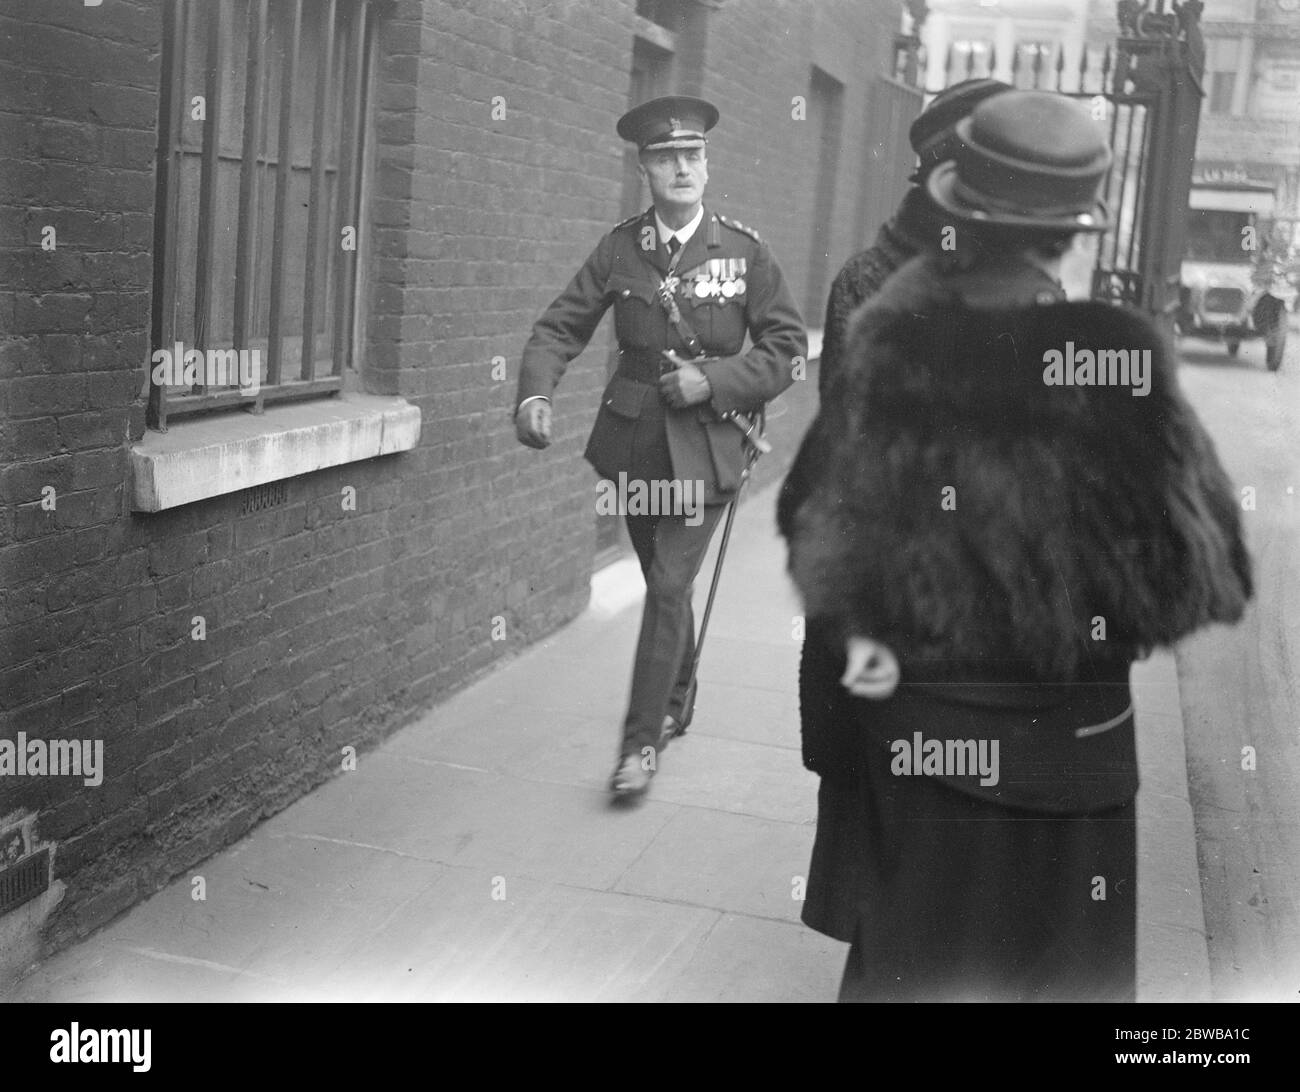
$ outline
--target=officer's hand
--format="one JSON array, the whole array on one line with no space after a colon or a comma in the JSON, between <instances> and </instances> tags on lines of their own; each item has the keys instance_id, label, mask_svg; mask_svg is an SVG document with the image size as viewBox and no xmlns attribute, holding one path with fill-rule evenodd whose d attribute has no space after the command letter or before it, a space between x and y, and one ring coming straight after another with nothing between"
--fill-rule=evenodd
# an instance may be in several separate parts
<instances>
[{"instance_id":1,"label":"officer's hand","mask_svg":"<svg viewBox=\"0 0 1300 1092\"><path fill-rule=\"evenodd\" d=\"M708 380L704 373L696 364L671 357L679 366L673 371L660 376L659 385L661 395L669 407L679 408L704 402L712 396L712 390Z\"/></svg>"},{"instance_id":2,"label":"officer's hand","mask_svg":"<svg viewBox=\"0 0 1300 1092\"><path fill-rule=\"evenodd\" d=\"M851 636L847 643L847 665L841 682L854 696L879 700L889 697L895 690L900 680L901 672L897 659L889 648L882 643L860 636Z\"/></svg>"},{"instance_id":3,"label":"officer's hand","mask_svg":"<svg viewBox=\"0 0 1300 1092\"><path fill-rule=\"evenodd\" d=\"M548 401L539 398L528 402L517 411L515 420L517 440L521 443L534 449L544 449L551 443L552 431L551 405Z\"/></svg>"}]
</instances>

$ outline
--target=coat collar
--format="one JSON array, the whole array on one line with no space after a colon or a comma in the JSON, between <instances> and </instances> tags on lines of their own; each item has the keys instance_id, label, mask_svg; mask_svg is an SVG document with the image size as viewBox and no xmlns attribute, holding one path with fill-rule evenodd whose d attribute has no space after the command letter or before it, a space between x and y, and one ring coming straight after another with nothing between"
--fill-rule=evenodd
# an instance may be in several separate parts
<instances>
[{"instance_id":1,"label":"coat collar","mask_svg":"<svg viewBox=\"0 0 1300 1092\"><path fill-rule=\"evenodd\" d=\"M872 304L884 310L917 313L958 302L977 310L1003 310L1064 302L1068 298L1061 284L1041 269L1014 256L986 262L973 269L954 268L957 264L949 254L938 254L931 251L917 255L903 265L888 281Z\"/></svg>"},{"instance_id":2,"label":"coat collar","mask_svg":"<svg viewBox=\"0 0 1300 1092\"><path fill-rule=\"evenodd\" d=\"M680 273L700 265L707 259L709 246L715 245L708 241L715 237L716 231L713 225L716 215L705 203L702 207L702 216L693 233L684 246L677 268ZM651 251L639 251L647 262L662 276L667 272L669 260L667 248L659 239L655 207L651 205L642 215L636 234L639 240L643 226L648 226L655 233L656 247Z\"/></svg>"}]
</instances>

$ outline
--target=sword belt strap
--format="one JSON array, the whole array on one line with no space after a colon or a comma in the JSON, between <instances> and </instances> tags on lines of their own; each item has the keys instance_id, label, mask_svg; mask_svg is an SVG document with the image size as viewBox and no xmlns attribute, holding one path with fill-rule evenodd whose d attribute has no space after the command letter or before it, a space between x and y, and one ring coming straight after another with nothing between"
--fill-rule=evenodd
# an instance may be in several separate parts
<instances>
[{"instance_id":1,"label":"sword belt strap","mask_svg":"<svg viewBox=\"0 0 1300 1092\"><path fill-rule=\"evenodd\" d=\"M680 259L685 249L684 243L671 257L666 275L661 279L657 293L658 300L667 314L670 323L695 359L701 359L708 355L694 329L682 313L676 299L675 291L677 280L675 274ZM752 417L734 410L718 415L742 431L748 446L751 463L760 455L771 451L771 445L764 439L765 415L761 409Z\"/></svg>"},{"instance_id":2,"label":"sword belt strap","mask_svg":"<svg viewBox=\"0 0 1300 1092\"><path fill-rule=\"evenodd\" d=\"M681 312L676 299L675 292L677 281L676 272L681 256L686 248L683 243L672 256L669 263L666 275L661 279L657 294L660 304L666 312L670 322L693 357L700 357L705 355L701 342L696 332Z\"/></svg>"}]
</instances>

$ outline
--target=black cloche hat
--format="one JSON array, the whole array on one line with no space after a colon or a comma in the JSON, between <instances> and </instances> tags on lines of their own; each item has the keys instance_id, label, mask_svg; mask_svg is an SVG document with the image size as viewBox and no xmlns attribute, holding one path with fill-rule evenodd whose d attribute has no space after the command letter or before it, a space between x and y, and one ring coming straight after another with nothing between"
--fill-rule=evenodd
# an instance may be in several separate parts
<instances>
[{"instance_id":1,"label":"black cloche hat","mask_svg":"<svg viewBox=\"0 0 1300 1092\"><path fill-rule=\"evenodd\" d=\"M1107 209L1098 196L1112 157L1103 130L1091 117L1087 108L1062 95L1050 92L1010 91L985 100L969 117L957 123L956 132L962 143L954 160L942 164L930 174L925 187L936 206L959 220L997 226L1078 232L1102 232L1109 227Z\"/></svg>"},{"instance_id":2,"label":"black cloche hat","mask_svg":"<svg viewBox=\"0 0 1300 1092\"><path fill-rule=\"evenodd\" d=\"M641 151L669 148L700 148L705 146L705 133L716 124L719 116L718 110L708 101L688 96L667 96L648 101L626 112L617 122L617 132L623 138L636 144Z\"/></svg>"},{"instance_id":3,"label":"black cloche hat","mask_svg":"<svg viewBox=\"0 0 1300 1092\"><path fill-rule=\"evenodd\" d=\"M940 91L909 128L909 141L920 162L917 169L908 179L912 182L921 182L938 163L955 158L960 145L955 129L957 123L970 115L980 103L995 95L1012 90L1011 86L1001 81L989 78L973 78L953 85Z\"/></svg>"}]
</instances>

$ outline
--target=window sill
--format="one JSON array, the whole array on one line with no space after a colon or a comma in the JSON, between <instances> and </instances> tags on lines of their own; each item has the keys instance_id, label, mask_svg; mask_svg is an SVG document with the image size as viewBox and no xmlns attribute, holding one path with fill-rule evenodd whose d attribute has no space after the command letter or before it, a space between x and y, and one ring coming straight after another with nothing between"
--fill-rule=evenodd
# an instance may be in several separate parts
<instances>
[{"instance_id":1,"label":"window sill","mask_svg":"<svg viewBox=\"0 0 1300 1092\"><path fill-rule=\"evenodd\" d=\"M132 509L143 512L156 512L329 467L412 449L418 440L421 426L420 409L402 398L346 392L337 397L268 407L262 415L234 413L192 418L172 424L166 433L150 432L130 449L132 476Z\"/></svg>"}]
</instances>

